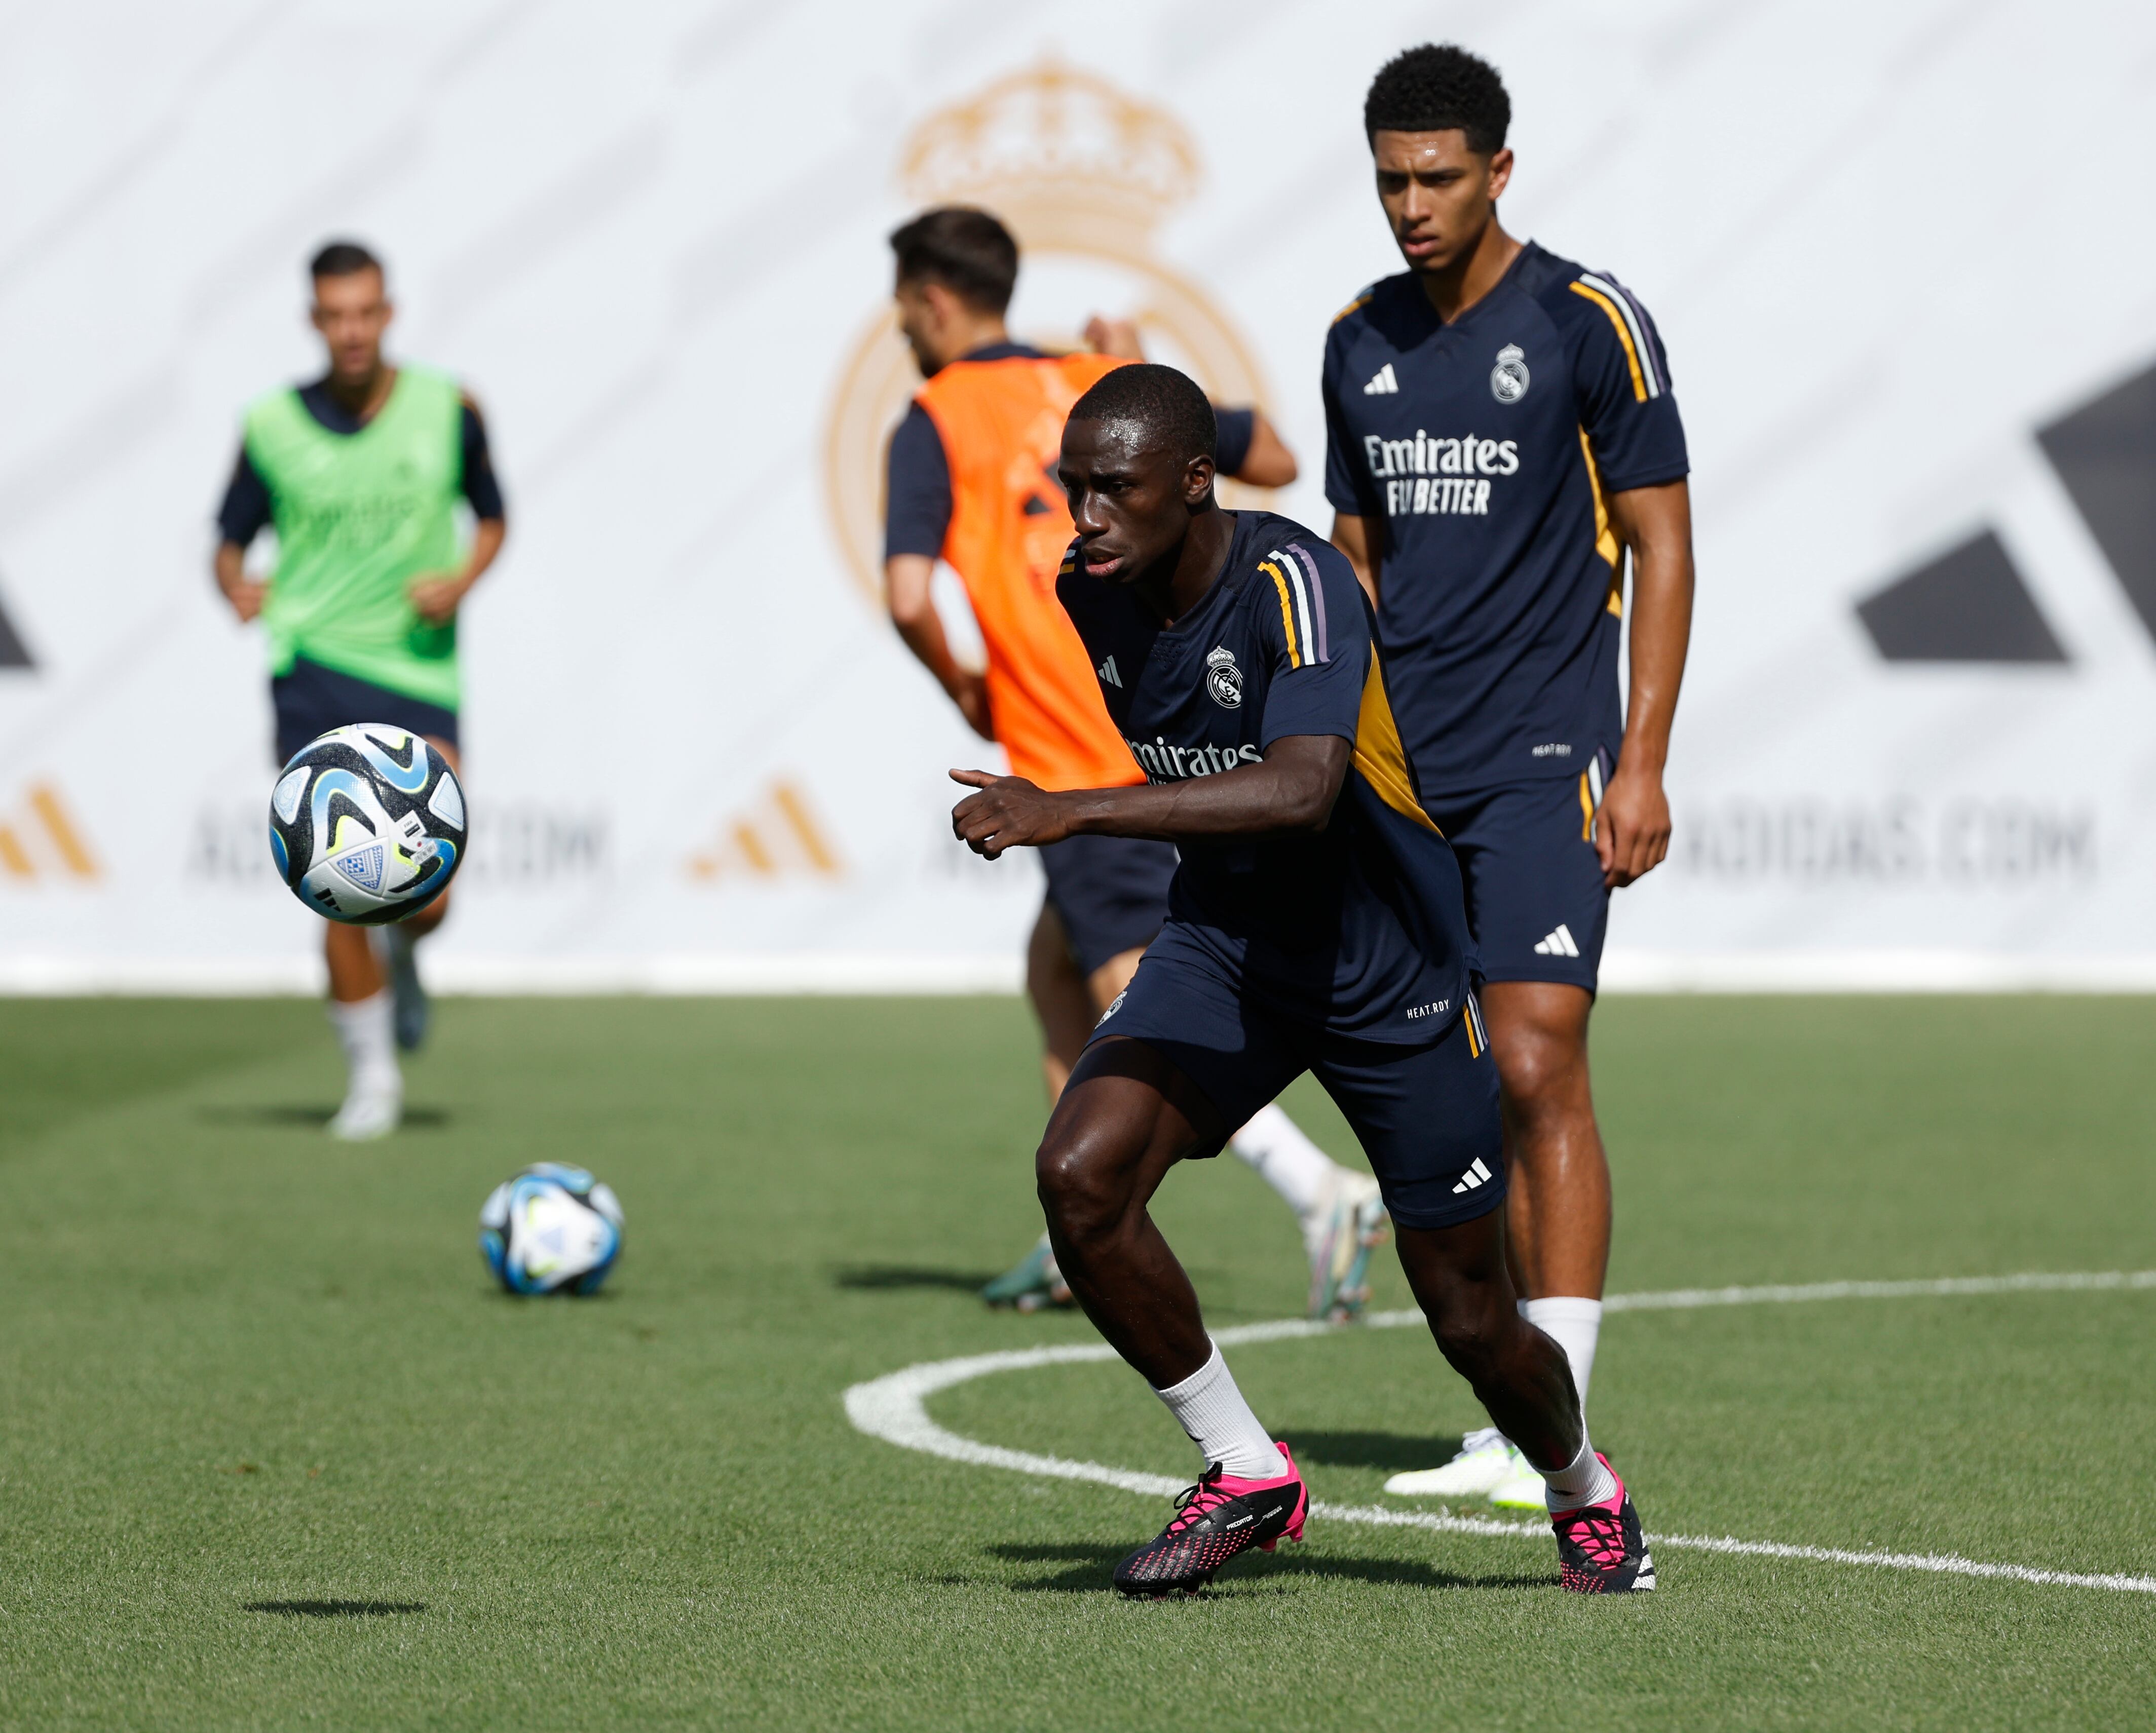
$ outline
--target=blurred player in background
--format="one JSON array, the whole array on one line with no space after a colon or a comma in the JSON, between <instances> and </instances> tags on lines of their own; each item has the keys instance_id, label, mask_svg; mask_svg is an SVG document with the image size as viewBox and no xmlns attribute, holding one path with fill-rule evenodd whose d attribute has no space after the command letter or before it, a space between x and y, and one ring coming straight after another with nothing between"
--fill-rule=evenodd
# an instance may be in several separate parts
<instances>
[{"instance_id":1,"label":"blurred player in background","mask_svg":"<svg viewBox=\"0 0 2156 1733\"><path fill-rule=\"evenodd\" d=\"M1611 1224L1609 1177L1590 1096L1587 1038L1611 890L1635 881L1664 859L1671 825L1661 778L1687 646L1693 586L1686 446L1661 340L1641 304L1618 283L1507 234L1495 209L1512 171L1508 96L1495 69L1457 47L1422 46L1387 63L1369 88L1364 115L1379 197L1408 269L1366 289L1333 324L1322 371L1334 536L1377 606L1399 724L1428 807L1458 855L1486 983L1482 1000L1502 1084L1511 1179L1508 1243L1526 1316L1564 1346L1584 1407L1594 1356ZM1470 1435L1453 1463L1390 1480L1387 1490L1539 1504L1542 1483L1520 1451L1495 1429ZM1633 570L1629 710L1620 700L1618 671L1625 553Z\"/></svg>"},{"instance_id":2,"label":"blurred player in background","mask_svg":"<svg viewBox=\"0 0 2156 1733\"><path fill-rule=\"evenodd\" d=\"M1455 858L1420 802L1397 727L1367 601L1347 560L1300 525L1265 512L1223 512L1214 500L1214 415L1194 382L1170 367L1133 365L1099 379L1071 410L1059 460L1077 532L1057 590L1096 669L1113 659L1129 676L1100 690L1145 784L1053 793L1022 777L953 771L978 791L956 807L953 828L983 854L1085 835L1168 838L1181 847L1170 918L1084 1051L1037 1151L1039 1189L1061 1265L1099 1331L1147 1381L1199 1449L1205 1468L1160 1536L1121 1561L1113 1580L1126 1594L1157 1597L1196 1589L1239 1551L1301 1536L1308 1492L1287 1449L1259 1422L1204 1326L1196 1294L1148 1209L1173 1164L1217 1154L1231 1127L1307 1069L1348 1117L1383 1184L1409 1281L1442 1352L1545 1482L1565 1589L1603 1593L1652 1589L1655 1570L1625 1488L1589 1442L1563 1348L1519 1315L1505 1264L1499 1085L1473 995L1474 961Z\"/></svg>"},{"instance_id":3,"label":"blurred player in background","mask_svg":"<svg viewBox=\"0 0 2156 1733\"><path fill-rule=\"evenodd\" d=\"M1014 772L1047 789L1097 787L1142 780L1099 697L1100 685L1134 677L1136 670L1094 669L1055 595L1055 577L1073 530L1055 467L1068 409L1097 378L1139 356L1134 329L1096 320L1086 336L1103 353L1055 355L1011 341L1004 320L1019 268L1018 248L1002 223L985 211L952 206L925 212L893 233L898 320L926 381L890 445L886 550L888 606L898 632L978 735L1003 746ZM1047 897L1028 946L1027 986L1045 1036L1044 1069L1051 1102L1058 1097L1097 1019L1123 989L1165 917L1176 850L1167 841L1083 835L1040 849ZM1365 1300L1368 1259L1388 1226L1376 1182L1330 1161L1276 1105L1265 1105L1236 1134L1232 1146L1296 1213L1312 1270L1309 1309L1313 1316L1352 1316ZM1295 459L1255 409L1221 411L1220 471L1265 487L1293 481ZM940 556L959 573L988 649L984 672L963 668L952 652L932 597L933 570ZM983 1291L991 1305L1069 1304L1070 1298L1045 1236L1024 1260Z\"/></svg>"},{"instance_id":4,"label":"blurred player in background","mask_svg":"<svg viewBox=\"0 0 2156 1733\"><path fill-rule=\"evenodd\" d=\"M459 602L497 556L506 534L506 513L479 409L452 378L427 369L387 365L381 346L393 313L382 264L362 245L336 241L312 259L312 320L327 350L328 372L311 384L270 392L249 406L241 449L219 514L215 580L242 622L261 618L268 638L279 762L330 728L367 721L389 724L425 736L456 763L459 690L455 624ZM423 1042L429 1008L413 962L414 944L447 914L448 894L408 920L379 929L326 923L331 1017L350 1067L347 1095L330 1129L343 1139L375 1138L394 1130L402 1115L402 1081L396 1052ZM244 564L249 546L265 527L275 531L277 561L264 581L249 577ZM478 519L467 547L456 522L459 500Z\"/></svg>"}]
</instances>

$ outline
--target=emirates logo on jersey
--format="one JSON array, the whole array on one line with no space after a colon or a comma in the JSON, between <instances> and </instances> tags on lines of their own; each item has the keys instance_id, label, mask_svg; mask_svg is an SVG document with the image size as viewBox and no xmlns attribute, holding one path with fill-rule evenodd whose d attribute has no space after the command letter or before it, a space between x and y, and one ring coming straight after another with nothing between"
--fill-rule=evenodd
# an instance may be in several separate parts
<instances>
[{"instance_id":1,"label":"emirates logo on jersey","mask_svg":"<svg viewBox=\"0 0 2156 1733\"><path fill-rule=\"evenodd\" d=\"M1223 707L1232 710L1240 708L1243 700L1241 673L1230 650L1223 646L1216 648L1206 656L1208 669L1206 681L1209 692L1215 702Z\"/></svg>"},{"instance_id":2,"label":"emirates logo on jersey","mask_svg":"<svg viewBox=\"0 0 2156 1733\"><path fill-rule=\"evenodd\" d=\"M1524 361L1523 351L1517 345L1508 344L1498 351L1490 380L1493 397L1501 403L1516 403L1526 395L1531 382L1531 375Z\"/></svg>"}]
</instances>

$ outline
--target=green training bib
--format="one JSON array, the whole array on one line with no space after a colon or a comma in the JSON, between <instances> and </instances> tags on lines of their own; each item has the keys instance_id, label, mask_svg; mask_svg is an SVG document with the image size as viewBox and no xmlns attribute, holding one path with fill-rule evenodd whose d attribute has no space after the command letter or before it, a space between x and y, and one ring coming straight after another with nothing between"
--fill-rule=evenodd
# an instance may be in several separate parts
<instances>
[{"instance_id":1,"label":"green training bib","mask_svg":"<svg viewBox=\"0 0 2156 1733\"><path fill-rule=\"evenodd\" d=\"M273 674L287 672L297 656L431 704L454 710L460 698L454 621L437 627L421 619L406 592L414 577L457 569L464 556L454 517L461 480L461 398L456 382L429 370L401 368L385 405L357 434L336 434L317 423L291 388L268 394L250 405L245 422L245 450L269 491L280 549L262 615L269 638Z\"/></svg>"}]
</instances>

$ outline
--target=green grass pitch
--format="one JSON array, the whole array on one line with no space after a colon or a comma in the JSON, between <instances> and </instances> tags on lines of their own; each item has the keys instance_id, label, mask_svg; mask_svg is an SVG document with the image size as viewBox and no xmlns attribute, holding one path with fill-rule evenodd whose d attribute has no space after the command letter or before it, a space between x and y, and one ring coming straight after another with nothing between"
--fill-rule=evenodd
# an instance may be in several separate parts
<instances>
[{"instance_id":1,"label":"green grass pitch","mask_svg":"<svg viewBox=\"0 0 2156 1733\"><path fill-rule=\"evenodd\" d=\"M840 1404L847 1386L921 1360L1091 1337L1081 1318L989 1315L969 1295L1038 1230L1027 1161L1041 1118L1030 1028L1017 1002L450 1002L409 1079L413 1123L383 1145L338 1146L321 1130L341 1078L318 1007L296 1002L5 1002L0 1018L0 1725L29 1727L1452 1728L2052 1727L2146 1725L2156 1690L2156 1596L1658 1549L1659 1593L1605 1603L1560 1595L1548 1543L1312 1521L1307 1544L1232 1565L1214 1594L1184 1604L1122 1604L1106 1589L1111 1562L1163 1520L1162 1500L931 1459L855 1433ZM1613 1289L2156 1267L2156 1001L1612 999L1597 1013L1596 1066L1620 1211ZM1614 1315L1604 1331L1591 1418L1656 1530L1943 1554L2090 1573L2156 1571L2156 1290L1830 1303ZM1297 1446L1319 1498L1369 1505L1393 1469L1438 1460L1478 1413L1420 1332L1396 1328L1244 1346L1232 1358L1259 1408ZM516 1302L492 1290L474 1245L476 1207L495 1182L542 1157L588 1163L618 1187L629 1216L625 1258L594 1301ZM933 1418L973 1438L1172 1474L1195 1466L1167 1416L1120 1366L1081 1365L987 1377L932 1399ZM1228 1160L1175 1174L1160 1209L1217 1326L1295 1314L1304 1277L1291 1223L1250 1173ZM1345 1128L1306 1082L1288 1105L1338 1152ZM1407 1304L1387 1253L1378 1304Z\"/></svg>"}]
</instances>

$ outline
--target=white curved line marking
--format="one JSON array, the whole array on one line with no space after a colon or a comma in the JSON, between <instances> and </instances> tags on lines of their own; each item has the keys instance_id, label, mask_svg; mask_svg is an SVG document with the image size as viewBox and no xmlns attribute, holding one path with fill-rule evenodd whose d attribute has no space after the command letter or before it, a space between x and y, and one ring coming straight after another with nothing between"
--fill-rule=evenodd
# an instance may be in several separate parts
<instances>
[{"instance_id":1,"label":"white curved line marking","mask_svg":"<svg viewBox=\"0 0 2156 1733\"><path fill-rule=\"evenodd\" d=\"M1101 1484L1146 1496L1173 1496L1188 1480L986 1444L954 1433L933 1423L926 1412L926 1398L942 1390L995 1373L1117 1358L1109 1345L1095 1343L995 1352L916 1365L852 1387L843 1395L848 1417L858 1431L900 1446L959 1463ZM1681 1290L1609 1296L1604 1312L1839 1300L1914 1298L2044 1291L2156 1289L2156 1271L2020 1274L1889 1282L1852 1282ZM1834 1563L2156 1595L2156 1577L2118 1574L2082 1574L1946 1555L1894 1553L1659 1533L1647 1536L1653 1546L1724 1554ZM1370 1506L1348 1506L1312 1501L1310 1515L1332 1521L1548 1541L1545 1525ZM1303 1320L1285 1320L1223 1330L1214 1336L1223 1346L1336 1334L1334 1327ZM1365 1324L1379 1328L1421 1325L1419 1310L1370 1314Z\"/></svg>"}]
</instances>

